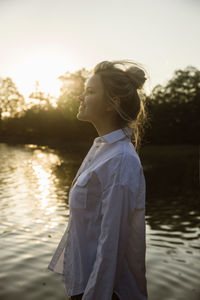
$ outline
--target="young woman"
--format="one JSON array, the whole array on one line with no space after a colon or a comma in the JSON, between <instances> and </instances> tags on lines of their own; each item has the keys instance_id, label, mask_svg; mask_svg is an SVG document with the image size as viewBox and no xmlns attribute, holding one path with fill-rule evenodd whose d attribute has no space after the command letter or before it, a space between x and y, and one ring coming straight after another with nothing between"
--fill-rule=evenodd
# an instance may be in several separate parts
<instances>
[{"instance_id":1,"label":"young woman","mask_svg":"<svg viewBox=\"0 0 200 300\"><path fill-rule=\"evenodd\" d=\"M146 79L144 68L129 60L121 60L119 61L104 61L97 64L91 77L87 80L84 93L79 96L80 104L77 118L82 121L91 122L96 129L99 136L95 138L92 146L83 161L72 183L69 195L70 216L68 226L48 267L52 271L62 274L62 280L65 285L67 295L70 299L95 300L109 300L113 299L130 300L147 300L147 289L145 259L146 248L145 225L145 180L142 166L137 151L141 142L143 125L146 118L146 112L141 90Z\"/></svg>"}]
</instances>

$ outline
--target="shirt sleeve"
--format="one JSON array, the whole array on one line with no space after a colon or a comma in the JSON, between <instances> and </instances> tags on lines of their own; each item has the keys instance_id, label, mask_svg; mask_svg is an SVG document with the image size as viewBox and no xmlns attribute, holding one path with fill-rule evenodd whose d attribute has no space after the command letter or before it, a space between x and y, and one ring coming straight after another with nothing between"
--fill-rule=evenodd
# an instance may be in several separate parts
<instances>
[{"instance_id":1,"label":"shirt sleeve","mask_svg":"<svg viewBox=\"0 0 200 300\"><path fill-rule=\"evenodd\" d=\"M135 198L128 185L114 184L111 186L107 187L102 194L101 201L101 230L98 242L96 258L82 298L84 300L111 300L115 283L118 279L118 274L120 274L120 262L124 254L124 252L130 231L131 219L135 206Z\"/></svg>"}]
</instances>

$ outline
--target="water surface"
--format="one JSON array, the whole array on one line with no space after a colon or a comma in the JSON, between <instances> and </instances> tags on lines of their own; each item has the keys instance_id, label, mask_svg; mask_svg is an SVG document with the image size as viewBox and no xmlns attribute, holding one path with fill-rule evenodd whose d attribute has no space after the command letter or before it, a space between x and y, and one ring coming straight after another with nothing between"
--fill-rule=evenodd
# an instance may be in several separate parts
<instances>
[{"instance_id":1,"label":"water surface","mask_svg":"<svg viewBox=\"0 0 200 300\"><path fill-rule=\"evenodd\" d=\"M0 276L0 300L16 299L25 300L58 300L67 299L61 276L50 271L47 267L67 225L69 216L68 203L68 190L84 155L76 152L67 153L43 146L31 145L10 145L0 142L0 257L1 261ZM189 300L200 299L200 223L199 200L193 190L188 187L186 193L182 180L178 186L183 171L182 166L176 159L176 168L170 177L160 175L167 171L157 157L154 161L144 155L144 168L148 186L146 208L147 249L146 260L149 300ZM180 169L180 177L175 176L176 180L172 181L173 174L179 174ZM160 152L159 147L155 147L153 153ZM188 182L186 173L184 179Z\"/></svg>"}]
</instances>

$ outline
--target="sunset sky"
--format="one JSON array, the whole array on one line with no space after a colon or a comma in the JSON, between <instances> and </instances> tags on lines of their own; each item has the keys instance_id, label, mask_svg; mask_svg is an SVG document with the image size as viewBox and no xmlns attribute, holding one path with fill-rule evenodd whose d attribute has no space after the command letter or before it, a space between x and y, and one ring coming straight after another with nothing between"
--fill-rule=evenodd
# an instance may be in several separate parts
<instances>
[{"instance_id":1,"label":"sunset sky","mask_svg":"<svg viewBox=\"0 0 200 300\"><path fill-rule=\"evenodd\" d=\"M11 77L21 93L26 97L34 90L36 79L40 82L40 89L56 97L59 93L59 81L57 77L68 71L75 71L84 67L89 70L102 60L129 59L142 63L149 73L151 80L147 89L152 89L157 83L164 84L172 77L175 69L183 69L189 65L200 68L200 0L105 0L98 1L90 0L0 0L0 77Z\"/></svg>"}]
</instances>

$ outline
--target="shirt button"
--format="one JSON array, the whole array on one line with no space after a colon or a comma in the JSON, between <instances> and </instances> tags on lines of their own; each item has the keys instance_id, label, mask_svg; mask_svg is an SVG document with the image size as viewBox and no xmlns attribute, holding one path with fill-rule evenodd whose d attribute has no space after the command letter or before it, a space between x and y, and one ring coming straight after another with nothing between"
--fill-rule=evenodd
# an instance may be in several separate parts
<instances>
[{"instance_id":1,"label":"shirt button","mask_svg":"<svg viewBox=\"0 0 200 300\"><path fill-rule=\"evenodd\" d=\"M100 147L98 146L100 145L96 145L96 148Z\"/></svg>"},{"instance_id":2,"label":"shirt button","mask_svg":"<svg viewBox=\"0 0 200 300\"><path fill-rule=\"evenodd\" d=\"M92 159L87 160L90 162L91 160Z\"/></svg>"}]
</instances>

